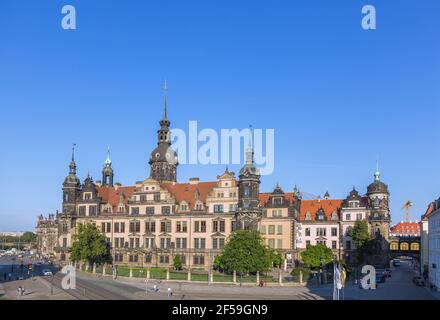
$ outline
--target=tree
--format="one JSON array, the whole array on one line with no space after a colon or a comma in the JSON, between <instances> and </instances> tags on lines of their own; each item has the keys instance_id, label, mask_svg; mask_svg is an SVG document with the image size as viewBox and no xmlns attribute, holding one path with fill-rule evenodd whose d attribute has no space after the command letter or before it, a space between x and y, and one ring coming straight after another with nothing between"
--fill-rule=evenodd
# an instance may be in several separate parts
<instances>
[{"instance_id":1,"label":"tree","mask_svg":"<svg viewBox=\"0 0 440 320\"><path fill-rule=\"evenodd\" d=\"M284 260L283 256L281 252L277 251L278 252L272 252L273 257L272 262L273 260L273 265L279 268L282 268L284 261Z\"/></svg>"},{"instance_id":2,"label":"tree","mask_svg":"<svg viewBox=\"0 0 440 320\"><path fill-rule=\"evenodd\" d=\"M91 264L104 261L108 258L109 248L107 244L105 237L94 224L87 224L83 225L81 224L78 228L78 233L74 235L74 241L72 246L71 259L73 261L80 261L87 262Z\"/></svg>"},{"instance_id":3,"label":"tree","mask_svg":"<svg viewBox=\"0 0 440 320\"><path fill-rule=\"evenodd\" d=\"M308 246L306 250L301 253L302 260L306 266L313 270L319 269L322 266L327 264L331 262L333 258L333 254L331 249L326 246L322 244L319 244L315 246Z\"/></svg>"},{"instance_id":4,"label":"tree","mask_svg":"<svg viewBox=\"0 0 440 320\"><path fill-rule=\"evenodd\" d=\"M217 258L217 265L221 265L229 272L235 271L241 275L249 273L262 272L266 272L270 270L273 260L273 256L272 251L265 246L262 237L258 231L240 230L231 235L227 244L223 249L221 257Z\"/></svg>"},{"instance_id":5,"label":"tree","mask_svg":"<svg viewBox=\"0 0 440 320\"><path fill-rule=\"evenodd\" d=\"M174 255L173 263L174 269L178 271L182 270L182 260L180 255L176 255L175 257Z\"/></svg>"},{"instance_id":6,"label":"tree","mask_svg":"<svg viewBox=\"0 0 440 320\"><path fill-rule=\"evenodd\" d=\"M365 244L371 240L372 240L372 238L368 229L368 225L366 221L364 220L358 220L357 222L356 220L354 227L350 228L347 232L348 236L350 236L354 242L357 248L362 248Z\"/></svg>"}]
</instances>

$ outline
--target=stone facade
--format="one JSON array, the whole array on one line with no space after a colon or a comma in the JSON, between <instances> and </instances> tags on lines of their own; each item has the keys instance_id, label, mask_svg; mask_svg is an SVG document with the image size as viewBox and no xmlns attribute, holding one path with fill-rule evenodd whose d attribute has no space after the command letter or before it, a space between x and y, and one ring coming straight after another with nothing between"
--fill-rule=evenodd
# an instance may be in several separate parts
<instances>
[{"instance_id":1,"label":"stone facade","mask_svg":"<svg viewBox=\"0 0 440 320\"><path fill-rule=\"evenodd\" d=\"M76 164L73 150L68 174L63 183L63 193L62 212L47 219L39 218L37 228L40 254L53 255L62 263L68 263L73 239L79 224L92 223L99 227L110 245L113 264L170 267L176 254L182 257L184 267L206 269L211 266L214 258L219 255L231 233L238 229L259 230L264 237L266 245L283 253L288 263L292 264L300 259L299 253L309 245L326 244L339 258L354 248L346 232L357 219L368 220L372 234L381 235L387 241L389 234L389 194L387 186L380 180L380 173L376 172L374 182L368 187L366 196L360 196L354 189L346 199L332 199L327 191L323 199L305 200L297 187L291 192L284 192L278 184L271 193L260 193L260 174L254 163L252 142L250 140L246 153L246 163L240 171L238 177L227 169L212 182L202 182L196 177L185 183L177 183L177 154L171 147L170 123L168 119L165 99L164 112L157 135L157 147L150 153L150 176L128 187L114 182L114 173L109 151L102 170L102 181L95 181L88 175L82 184L76 174Z\"/></svg>"}]
</instances>

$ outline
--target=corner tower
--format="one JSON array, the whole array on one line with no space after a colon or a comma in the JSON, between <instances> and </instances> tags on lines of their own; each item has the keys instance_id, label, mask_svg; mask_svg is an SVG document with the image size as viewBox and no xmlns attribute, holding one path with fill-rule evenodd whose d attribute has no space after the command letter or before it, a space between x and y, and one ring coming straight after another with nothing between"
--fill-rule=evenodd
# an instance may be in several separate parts
<instances>
[{"instance_id":1,"label":"corner tower","mask_svg":"<svg viewBox=\"0 0 440 320\"><path fill-rule=\"evenodd\" d=\"M63 213L65 214L74 215L76 211L76 203L81 190L81 184L79 179L76 175L76 165L74 157L75 145L73 145L72 150L72 157L71 161L69 165L69 175L65 179L63 185Z\"/></svg>"},{"instance_id":2,"label":"corner tower","mask_svg":"<svg viewBox=\"0 0 440 320\"><path fill-rule=\"evenodd\" d=\"M376 171L374 175L374 182L370 184L367 188L368 206L369 211L369 215L368 219L369 221L371 234L376 238L381 238L388 241L389 237L389 230L391 221L389 205L389 200L390 194L387 185L381 181L379 167L377 163Z\"/></svg>"},{"instance_id":3,"label":"corner tower","mask_svg":"<svg viewBox=\"0 0 440 320\"><path fill-rule=\"evenodd\" d=\"M177 170L178 162L177 153L171 148L171 139L170 122L167 117L167 102L166 95L167 87L165 81L164 90L164 113L162 118L159 123L160 124L160 128L157 133L157 139L158 141L157 146L151 153L149 162L150 166L150 178L160 182L176 182L177 178Z\"/></svg>"},{"instance_id":4,"label":"corner tower","mask_svg":"<svg viewBox=\"0 0 440 320\"><path fill-rule=\"evenodd\" d=\"M258 230L258 225L262 215L262 211L260 205L259 194L260 178L261 176L259 171L254 164L254 153L252 143L252 130L250 127L249 132L249 145L246 154L246 163L239 173L239 198L238 209L236 215L236 229L253 230Z\"/></svg>"}]
</instances>

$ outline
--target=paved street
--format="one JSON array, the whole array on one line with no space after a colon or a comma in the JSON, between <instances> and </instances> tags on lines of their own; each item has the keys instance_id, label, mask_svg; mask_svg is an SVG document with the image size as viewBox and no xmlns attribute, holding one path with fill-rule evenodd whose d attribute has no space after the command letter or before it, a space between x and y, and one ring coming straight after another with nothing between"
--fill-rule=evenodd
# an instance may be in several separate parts
<instances>
[{"instance_id":1,"label":"paved street","mask_svg":"<svg viewBox=\"0 0 440 320\"><path fill-rule=\"evenodd\" d=\"M56 268L48 265L44 265L35 269L34 274L39 275L31 279L28 275L24 267L23 280L17 280L17 276L21 276L21 259L16 259L12 281L4 281L3 274L11 272L13 262L10 257L2 257L0 261L0 295L4 292L4 298L11 299L25 299L102 300L159 300L170 299L167 295L167 289L171 288L173 292L172 300L240 300L244 299L251 300L265 299L290 300L323 300L332 298L332 285L318 287L314 286L306 287L274 287L260 288L255 286L249 287L230 286L226 285L209 286L205 284L191 283L172 283L149 281L147 285L142 279L134 279L120 278L116 281L111 278L77 272L76 289L66 291L61 288L62 273L56 272ZM434 298L427 289L422 287L416 287L412 282L414 273L408 264L402 262L402 267L394 269L392 277L384 284L380 284L377 290L363 290L352 284L348 285L341 297L345 297L346 300L430 300ZM41 270L51 268L55 274L53 278L41 276ZM26 294L22 297L18 296L17 289L20 285L26 287ZM155 283L158 287L158 293L152 290ZM29 261L26 257L22 262L26 266Z\"/></svg>"},{"instance_id":2,"label":"paved street","mask_svg":"<svg viewBox=\"0 0 440 320\"><path fill-rule=\"evenodd\" d=\"M365 300L433 300L434 296L424 287L418 287L413 284L412 280L415 275L414 271L406 261L402 261L402 267L393 268L392 277L387 279L385 284L379 284L379 285L377 290L362 290L358 288L358 286L351 285L347 287L344 294L345 294L346 299Z\"/></svg>"}]
</instances>

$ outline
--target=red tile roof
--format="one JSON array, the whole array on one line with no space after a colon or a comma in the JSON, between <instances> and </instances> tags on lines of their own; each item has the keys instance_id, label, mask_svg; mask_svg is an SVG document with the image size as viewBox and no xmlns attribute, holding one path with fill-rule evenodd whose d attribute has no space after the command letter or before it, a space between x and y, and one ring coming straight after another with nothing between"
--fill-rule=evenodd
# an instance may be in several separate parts
<instances>
[{"instance_id":1,"label":"red tile roof","mask_svg":"<svg viewBox=\"0 0 440 320\"><path fill-rule=\"evenodd\" d=\"M391 234L412 235L420 235L420 226L418 222L415 222L412 221L408 222L401 222L391 227L390 230Z\"/></svg>"},{"instance_id":2,"label":"red tile roof","mask_svg":"<svg viewBox=\"0 0 440 320\"><path fill-rule=\"evenodd\" d=\"M327 220L331 220L333 212L337 212L339 220L339 214L340 210L343 200L339 199L331 199L325 200L302 200L300 210L300 221L304 221L308 211L310 214L311 220L315 220L315 216L319 209L323 208Z\"/></svg>"},{"instance_id":3,"label":"red tile roof","mask_svg":"<svg viewBox=\"0 0 440 320\"><path fill-rule=\"evenodd\" d=\"M269 199L272 195L272 193L260 193L259 197L260 203L263 206L265 206L267 203ZM292 193L285 193L281 195L286 199L292 203L294 200L294 194ZM281 196L279 195L274 195L277 196Z\"/></svg>"},{"instance_id":4,"label":"red tile roof","mask_svg":"<svg viewBox=\"0 0 440 320\"><path fill-rule=\"evenodd\" d=\"M117 189L114 187L108 187L100 186L102 187L97 187L98 195L102 200L104 203L108 203L112 206L113 212L117 212L117 207L119 203L121 193L124 197L123 198L123 204L127 204L128 200L134 192L136 188L135 186L119 187Z\"/></svg>"},{"instance_id":5,"label":"red tile roof","mask_svg":"<svg viewBox=\"0 0 440 320\"><path fill-rule=\"evenodd\" d=\"M199 182L198 184L184 183L162 183L161 187L169 191L176 199L178 203L184 201L188 203L190 208L194 207L196 200L196 194L198 194L199 200L205 203L207 197L212 190L217 186L217 182Z\"/></svg>"}]
</instances>

